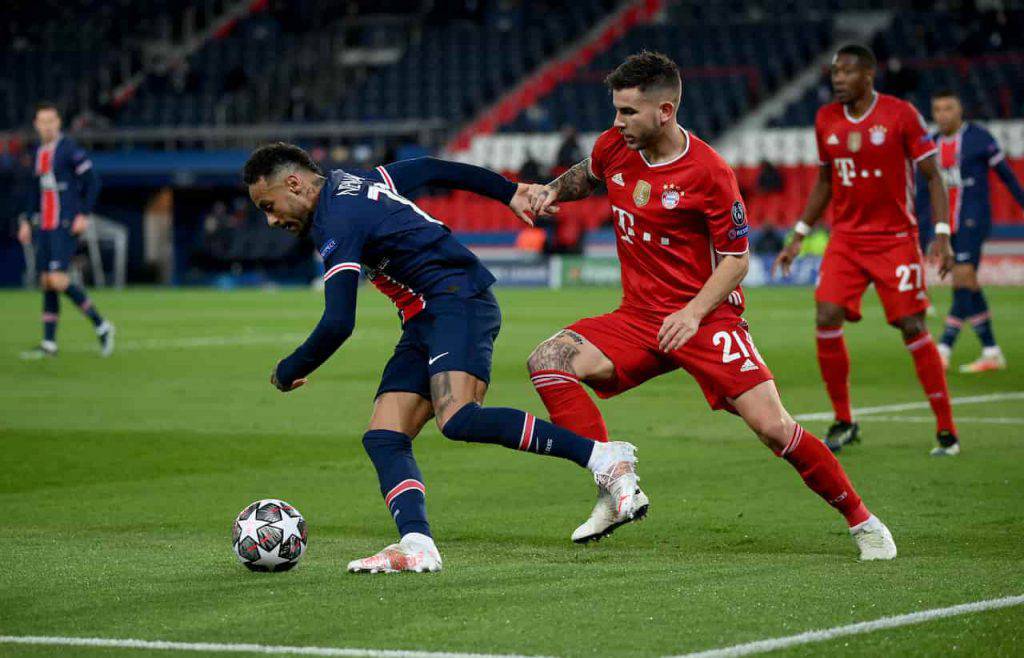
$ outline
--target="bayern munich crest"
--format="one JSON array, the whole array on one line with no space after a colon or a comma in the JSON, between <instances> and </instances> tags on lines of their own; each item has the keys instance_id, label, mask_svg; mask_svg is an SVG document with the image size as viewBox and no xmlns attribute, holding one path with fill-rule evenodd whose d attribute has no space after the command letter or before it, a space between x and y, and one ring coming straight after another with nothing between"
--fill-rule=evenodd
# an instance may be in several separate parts
<instances>
[{"instance_id":1,"label":"bayern munich crest","mask_svg":"<svg viewBox=\"0 0 1024 658\"><path fill-rule=\"evenodd\" d=\"M883 125L875 125L869 129L869 140L873 146L881 146L885 141L887 130Z\"/></svg>"},{"instance_id":2,"label":"bayern munich crest","mask_svg":"<svg viewBox=\"0 0 1024 658\"><path fill-rule=\"evenodd\" d=\"M668 183L663 186L663 191L661 197L661 202L664 208L670 210L677 207L683 193L678 189L676 185L672 183Z\"/></svg>"}]
</instances>

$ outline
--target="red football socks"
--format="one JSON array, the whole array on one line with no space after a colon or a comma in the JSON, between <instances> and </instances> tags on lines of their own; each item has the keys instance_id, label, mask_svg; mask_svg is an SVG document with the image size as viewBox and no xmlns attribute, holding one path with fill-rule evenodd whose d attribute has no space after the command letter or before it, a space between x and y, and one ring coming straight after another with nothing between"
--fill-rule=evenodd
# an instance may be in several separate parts
<instances>
[{"instance_id":1,"label":"red football socks","mask_svg":"<svg viewBox=\"0 0 1024 658\"><path fill-rule=\"evenodd\" d=\"M946 378L939 352L930 334L926 331L904 341L913 359L918 378L935 415L937 420L937 431L945 431L956 432L950 403Z\"/></svg>"},{"instance_id":2,"label":"red football socks","mask_svg":"<svg viewBox=\"0 0 1024 658\"><path fill-rule=\"evenodd\" d=\"M531 380L549 413L551 422L582 436L601 442L608 442L608 433L602 416L596 405L574 374L556 370L539 370L531 374Z\"/></svg>"},{"instance_id":3,"label":"red football socks","mask_svg":"<svg viewBox=\"0 0 1024 658\"><path fill-rule=\"evenodd\" d=\"M837 421L852 422L849 387L850 360L843 336L843 328L839 327L817 327L817 351L819 366Z\"/></svg>"},{"instance_id":4,"label":"red football socks","mask_svg":"<svg viewBox=\"0 0 1024 658\"><path fill-rule=\"evenodd\" d=\"M839 462L827 447L817 438L797 424L788 445L779 455L793 465L809 488L842 514L850 527L863 523L871 516Z\"/></svg>"}]
</instances>

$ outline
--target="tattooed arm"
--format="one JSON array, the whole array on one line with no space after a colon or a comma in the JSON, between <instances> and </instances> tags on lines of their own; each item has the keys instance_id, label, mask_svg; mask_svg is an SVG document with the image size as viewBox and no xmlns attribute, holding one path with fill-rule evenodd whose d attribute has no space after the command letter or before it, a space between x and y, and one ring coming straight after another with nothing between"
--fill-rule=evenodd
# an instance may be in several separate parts
<instances>
[{"instance_id":1,"label":"tattooed arm","mask_svg":"<svg viewBox=\"0 0 1024 658\"><path fill-rule=\"evenodd\" d=\"M588 197L602 183L591 171L591 159L587 158L574 165L563 174L549 184L543 186L537 185L532 187L530 194L531 209L536 216L558 213L557 202L578 200Z\"/></svg>"}]
</instances>

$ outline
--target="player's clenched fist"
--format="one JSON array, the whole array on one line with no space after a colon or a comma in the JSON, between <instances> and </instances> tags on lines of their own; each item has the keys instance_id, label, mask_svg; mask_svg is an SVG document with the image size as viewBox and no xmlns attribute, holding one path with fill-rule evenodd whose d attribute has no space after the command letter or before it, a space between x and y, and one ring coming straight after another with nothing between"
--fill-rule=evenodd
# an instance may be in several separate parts
<instances>
[{"instance_id":1,"label":"player's clenched fist","mask_svg":"<svg viewBox=\"0 0 1024 658\"><path fill-rule=\"evenodd\" d=\"M551 186L545 185L533 184L529 186L528 194L530 202L530 207L535 217L557 213L560 208L556 205L557 197L557 190Z\"/></svg>"},{"instance_id":2,"label":"player's clenched fist","mask_svg":"<svg viewBox=\"0 0 1024 658\"><path fill-rule=\"evenodd\" d=\"M301 378L288 383L283 383L277 378L277 373L280 362L272 371L270 379L270 383L276 388L282 392L288 392L297 389L307 382L307 378Z\"/></svg>"},{"instance_id":3,"label":"player's clenched fist","mask_svg":"<svg viewBox=\"0 0 1024 658\"><path fill-rule=\"evenodd\" d=\"M660 349L665 352L671 352L683 346L699 329L701 318L688 307L684 308L666 317L659 331L658 337Z\"/></svg>"}]
</instances>

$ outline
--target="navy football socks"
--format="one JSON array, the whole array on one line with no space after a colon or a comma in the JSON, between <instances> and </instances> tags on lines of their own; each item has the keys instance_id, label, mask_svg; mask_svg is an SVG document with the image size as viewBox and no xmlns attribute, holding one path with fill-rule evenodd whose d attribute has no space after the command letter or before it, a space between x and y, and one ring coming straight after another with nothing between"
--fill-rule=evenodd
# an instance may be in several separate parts
<instances>
[{"instance_id":1,"label":"navy football socks","mask_svg":"<svg viewBox=\"0 0 1024 658\"><path fill-rule=\"evenodd\" d=\"M965 288L956 288L953 292L953 299L951 308L947 316L944 330L940 342L948 347L952 348L959 334L964 321L972 315L971 311L972 303L972 291Z\"/></svg>"},{"instance_id":2,"label":"navy football socks","mask_svg":"<svg viewBox=\"0 0 1024 658\"><path fill-rule=\"evenodd\" d=\"M983 347L990 348L996 345L991 323L991 316L986 299L982 291L979 289L971 292L972 310L969 319Z\"/></svg>"},{"instance_id":3,"label":"navy football socks","mask_svg":"<svg viewBox=\"0 0 1024 658\"><path fill-rule=\"evenodd\" d=\"M68 296L93 323L97 327L103 323L103 319L93 305L85 291L80 287L74 284L69 284L65 292Z\"/></svg>"},{"instance_id":4,"label":"navy football socks","mask_svg":"<svg viewBox=\"0 0 1024 658\"><path fill-rule=\"evenodd\" d=\"M442 430L443 435L450 439L468 442L498 444L513 449L569 459L586 468L594 448L595 442L522 411L509 408L494 407L484 408L474 402L464 406L447 421Z\"/></svg>"},{"instance_id":5,"label":"navy football socks","mask_svg":"<svg viewBox=\"0 0 1024 658\"><path fill-rule=\"evenodd\" d=\"M43 332L43 337L44 341L56 342L56 335L57 325L59 318L59 311L60 305L59 296L56 291L48 290L43 292L43 310L42 314Z\"/></svg>"},{"instance_id":6,"label":"navy football socks","mask_svg":"<svg viewBox=\"0 0 1024 658\"><path fill-rule=\"evenodd\" d=\"M363 436L363 445L377 471L381 492L401 536L414 532L432 536L427 518L425 504L425 488L421 474L412 451L412 441L406 434L385 430L370 430Z\"/></svg>"}]
</instances>

